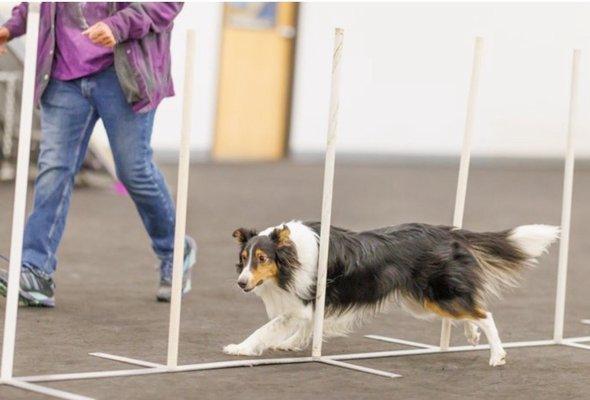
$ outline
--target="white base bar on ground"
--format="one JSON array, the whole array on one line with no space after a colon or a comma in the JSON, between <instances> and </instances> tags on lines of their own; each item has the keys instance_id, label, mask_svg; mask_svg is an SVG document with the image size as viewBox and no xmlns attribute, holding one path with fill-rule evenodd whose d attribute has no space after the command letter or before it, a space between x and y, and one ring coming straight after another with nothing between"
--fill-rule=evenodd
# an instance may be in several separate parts
<instances>
[{"instance_id":1,"label":"white base bar on ground","mask_svg":"<svg viewBox=\"0 0 590 400\"><path fill-rule=\"evenodd\" d=\"M568 338L564 339L564 341L573 342L585 342L590 341L590 336L585 336L583 337L578 337Z\"/></svg>"},{"instance_id":2,"label":"white base bar on ground","mask_svg":"<svg viewBox=\"0 0 590 400\"><path fill-rule=\"evenodd\" d=\"M254 359L242 360L224 361L183 365L172 368L165 367L159 367L125 370L98 371L94 372L73 373L19 377L18 380L26 382L43 382L73 380L106 378L166 373L183 372L245 367L250 367L266 365L294 364L299 363L306 363L316 361L311 357L294 357L292 358Z\"/></svg>"},{"instance_id":3,"label":"white base bar on ground","mask_svg":"<svg viewBox=\"0 0 590 400\"><path fill-rule=\"evenodd\" d=\"M590 336L586 336L584 337L580 337L563 339L562 344L569 346L578 348L583 349L590 350L590 344L582 344L585 342L590 342Z\"/></svg>"},{"instance_id":4,"label":"white base bar on ground","mask_svg":"<svg viewBox=\"0 0 590 400\"><path fill-rule=\"evenodd\" d=\"M363 359L380 358L427 354L444 353L455 352L476 351L485 350L491 347L487 344L482 345L472 346L471 345L450 347L446 350L442 350L438 347L434 348L426 348L402 350L385 351L366 353L331 355L325 357L335 360L344 360ZM558 344L551 340L539 340L537 341L509 342L502 345L505 348L532 347L554 345Z\"/></svg>"},{"instance_id":5,"label":"white base bar on ground","mask_svg":"<svg viewBox=\"0 0 590 400\"><path fill-rule=\"evenodd\" d=\"M580 321L583 325L584 324L590 325L590 319L584 319Z\"/></svg>"},{"instance_id":6,"label":"white base bar on ground","mask_svg":"<svg viewBox=\"0 0 590 400\"><path fill-rule=\"evenodd\" d=\"M370 339L382 341L392 343L400 344L414 347L425 348L439 348L438 346L427 344L395 338L393 338L377 335L366 335L363 337Z\"/></svg>"},{"instance_id":7,"label":"white base bar on ground","mask_svg":"<svg viewBox=\"0 0 590 400\"><path fill-rule=\"evenodd\" d=\"M97 357L111 360L133 365L144 366L144 367L153 368L164 367L165 365L142 360L135 359L116 355L113 355L105 353L96 352L94 353L89 353L89 355Z\"/></svg>"},{"instance_id":8,"label":"white base bar on ground","mask_svg":"<svg viewBox=\"0 0 590 400\"><path fill-rule=\"evenodd\" d=\"M391 378L400 377L401 375L356 365L353 365L322 358L323 359L315 359L315 361L322 362L328 364L372 374ZM124 363L152 368L163 367L163 365L125 357L103 353L89 353L91 355ZM237 360L235 361L230 361L224 364L223 368L230 368L234 366L238 367L249 366L256 366L250 363L246 365L242 365L243 361ZM310 358L306 357L302 362L314 361ZM265 362L265 360L253 360L256 361ZM241 365L233 365L238 362ZM214 367L220 364L215 363ZM263 365L258 363L255 365ZM269 360L274 362L276 360Z\"/></svg>"},{"instance_id":9,"label":"white base bar on ground","mask_svg":"<svg viewBox=\"0 0 590 400\"><path fill-rule=\"evenodd\" d=\"M565 341L561 344L568 346L582 349L589 350L590 350L590 345L586 345L571 341Z\"/></svg>"},{"instance_id":10,"label":"white base bar on ground","mask_svg":"<svg viewBox=\"0 0 590 400\"><path fill-rule=\"evenodd\" d=\"M343 368L376 375L389 378L398 378L402 376L402 375L397 374L383 371L371 368L365 367L343 362L330 359L330 358L323 357L316 361L318 361L322 363L339 367Z\"/></svg>"},{"instance_id":11,"label":"white base bar on ground","mask_svg":"<svg viewBox=\"0 0 590 400\"><path fill-rule=\"evenodd\" d=\"M85 396L79 395L64 391L60 390L37 385L30 383L21 381L17 379L12 379L1 383L7 385L12 386L17 388L34 392L42 394L56 398L68 400L94 400L93 398Z\"/></svg>"},{"instance_id":12,"label":"white base bar on ground","mask_svg":"<svg viewBox=\"0 0 590 400\"><path fill-rule=\"evenodd\" d=\"M401 375L389 372L333 360L329 357L314 358L312 357L297 357L293 358L258 359L225 361L185 365L170 368L165 366L157 367L149 367L141 369L88 372L84 373L78 373L46 375L23 377L17 378L23 382L44 382L74 380L106 378L143 375L167 373L196 371L259 366L318 362L361 372L389 378L394 378L401 377ZM138 365L145 365L146 362L103 353L93 353L93 355L100 354L99 357L105 358L126 363L132 363L136 361Z\"/></svg>"}]
</instances>

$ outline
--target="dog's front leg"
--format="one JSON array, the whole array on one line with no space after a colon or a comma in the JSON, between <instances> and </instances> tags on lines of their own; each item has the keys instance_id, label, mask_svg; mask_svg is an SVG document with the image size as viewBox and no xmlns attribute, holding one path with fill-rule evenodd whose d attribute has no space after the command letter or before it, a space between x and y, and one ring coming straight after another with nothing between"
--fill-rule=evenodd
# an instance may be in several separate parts
<instances>
[{"instance_id":1,"label":"dog's front leg","mask_svg":"<svg viewBox=\"0 0 590 400\"><path fill-rule=\"evenodd\" d=\"M293 318L282 316L277 316L251 334L249 337L239 344L231 344L224 347L224 353L232 355L236 355L259 356L265 350L276 346L294 333L297 325Z\"/></svg>"},{"instance_id":2,"label":"dog's front leg","mask_svg":"<svg viewBox=\"0 0 590 400\"><path fill-rule=\"evenodd\" d=\"M285 351L300 351L304 349L308 346L311 339L312 327L312 322L308 320L303 320L298 323L296 328L293 334L278 345L274 349Z\"/></svg>"}]
</instances>

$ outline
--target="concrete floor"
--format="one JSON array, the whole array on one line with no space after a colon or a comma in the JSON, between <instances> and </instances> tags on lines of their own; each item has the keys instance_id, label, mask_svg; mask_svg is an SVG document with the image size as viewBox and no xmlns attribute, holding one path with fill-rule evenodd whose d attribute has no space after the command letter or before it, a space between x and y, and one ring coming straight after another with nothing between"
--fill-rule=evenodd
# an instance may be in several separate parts
<instances>
[{"instance_id":1,"label":"concrete floor","mask_svg":"<svg viewBox=\"0 0 590 400\"><path fill-rule=\"evenodd\" d=\"M87 352L100 351L164 363L169 306L154 301L157 272L146 236L129 199L115 195L105 188L77 189L59 258L57 309L20 309L15 366L16 376L128 368L128 366L87 356ZM555 346L509 350L506 367L489 368L487 351L365 360L356 363L402 374L402 379L391 380L323 365L306 364L52 383L46 385L102 399L214 399L237 398L272 399L373 399L390 398L423 399L505 398L514 399L586 399L590 397L590 351ZM322 166L314 164L281 163L277 164L230 165L197 164L191 170L188 229L199 241L200 251L193 292L183 302L180 360L181 364L230 359L220 351L223 345L238 342L266 320L262 304L255 296L241 294L235 283L236 246L230 234L238 226L263 228L292 218L317 219L320 213ZM412 221L447 224L452 220L457 168L453 166L363 164L347 162L336 168L333 224L360 229ZM473 167L468 193L465 226L477 230L495 230L526 223L559 224L562 174L561 167L535 167L527 166ZM503 341L549 339L552 334L557 257L556 245L535 270L527 273L523 287L510 293L492 308ZM590 327L577 322L582 318L590 318L590 269L585 261L590 258L590 184L590 169L576 171L566 326L567 336L590 336ZM379 317L348 338L333 339L324 346L327 354L395 349L401 347L364 339L368 332L436 344L441 324L414 320L398 311ZM8 254L13 186L1 185L0 196L0 253ZM0 387L0 399L34 399L43 397L12 388ZM466 344L460 329L454 329L453 344ZM164 168L171 183L175 182L175 168Z\"/></svg>"}]
</instances>

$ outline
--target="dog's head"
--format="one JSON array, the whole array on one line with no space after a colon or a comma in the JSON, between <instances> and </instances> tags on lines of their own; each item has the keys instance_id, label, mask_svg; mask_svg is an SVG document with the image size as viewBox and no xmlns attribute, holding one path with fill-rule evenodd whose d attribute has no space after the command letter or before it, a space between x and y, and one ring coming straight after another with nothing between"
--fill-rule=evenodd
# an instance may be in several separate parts
<instances>
[{"instance_id":1,"label":"dog's head","mask_svg":"<svg viewBox=\"0 0 590 400\"><path fill-rule=\"evenodd\" d=\"M237 283L246 293L267 281L273 281L280 286L284 284L290 273L288 272L296 261L296 254L294 245L290 238L290 231L286 224L273 229L269 234L258 234L255 230L240 228L233 232L233 236L238 242L240 246L239 261L236 266L239 274Z\"/></svg>"}]
</instances>

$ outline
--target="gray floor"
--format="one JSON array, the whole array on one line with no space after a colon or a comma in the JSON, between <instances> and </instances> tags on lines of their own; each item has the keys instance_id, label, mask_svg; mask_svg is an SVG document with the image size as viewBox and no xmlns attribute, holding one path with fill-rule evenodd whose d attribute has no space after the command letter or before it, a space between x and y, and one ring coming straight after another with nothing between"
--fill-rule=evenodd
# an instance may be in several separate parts
<instances>
[{"instance_id":1,"label":"gray floor","mask_svg":"<svg viewBox=\"0 0 590 400\"><path fill-rule=\"evenodd\" d=\"M108 189L77 189L59 258L57 308L52 310L20 309L15 366L15 375L25 375L128 368L121 364L87 356L87 352L100 351L161 362L165 360L168 306L154 302L156 279L155 261L130 199L113 195ZM520 399L585 399L590 397L590 351L553 347L508 350L508 365L498 368L488 367L486 351L358 361L358 364L404 374L403 379L390 380L328 366L306 364L54 383L49 386L103 399L218 399L223 398L286 399L317 398L327 399L388 398L429 399L499 398ZM235 283L236 248L230 233L238 226L267 227L291 218L318 219L320 211L322 170L321 165L284 163L245 165L196 164L191 171L188 229L199 241L200 253L193 292L183 302L180 363L229 359L220 351L223 345L239 341L266 320L262 304L255 296L241 294ZM457 166L399 165L346 163L336 168L333 224L360 229L411 221L448 224L452 218ZM473 167L468 191L465 227L478 230L501 229L524 223L559 223L562 181L561 168L510 165L503 167ZM551 338L558 246L554 246L535 271L527 273L523 287L510 293L492 308L503 341ZM566 326L567 336L590 336L590 327L579 324L579 318L590 318L590 269L585 261L590 257L590 169L576 171ZM373 321L348 338L334 339L325 345L326 353L376 351L402 347L363 339L363 334L374 333L437 344L440 324L418 321L396 311ZM0 253L8 254L13 187L0 185ZM0 399L35 399L34 394L0 386ZM454 329L453 343L466 344L460 329ZM171 182L176 181L174 168L164 169Z\"/></svg>"}]
</instances>

